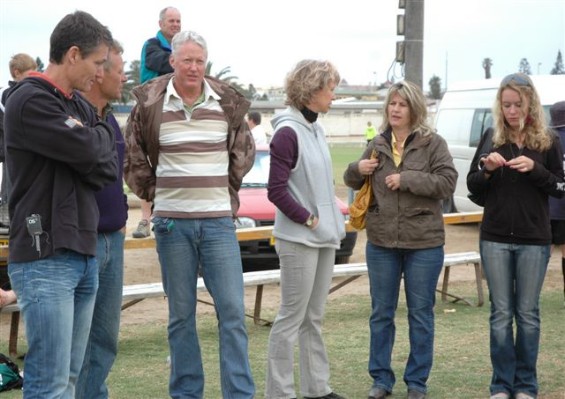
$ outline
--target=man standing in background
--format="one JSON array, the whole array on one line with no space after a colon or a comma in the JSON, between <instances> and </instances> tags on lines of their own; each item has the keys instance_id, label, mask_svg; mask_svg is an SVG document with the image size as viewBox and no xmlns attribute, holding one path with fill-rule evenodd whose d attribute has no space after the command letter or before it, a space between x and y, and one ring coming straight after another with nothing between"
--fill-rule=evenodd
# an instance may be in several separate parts
<instances>
[{"instance_id":1,"label":"man standing in background","mask_svg":"<svg viewBox=\"0 0 565 399\"><path fill-rule=\"evenodd\" d=\"M6 214L3 213L0 220L0 224L3 225L10 222L4 219L5 215L7 218L7 206L10 187L5 159L4 138L4 130L3 126L4 114L4 107L8 92L12 88L20 81L27 77L29 73L37 69L37 62L29 55L24 53L20 53L13 56L9 63L9 68L12 80L8 82L8 86L0 89L0 162L2 162L2 178L0 196L1 196L0 200L2 208L6 207Z\"/></svg>"},{"instance_id":2,"label":"man standing in background","mask_svg":"<svg viewBox=\"0 0 565 399\"><path fill-rule=\"evenodd\" d=\"M149 80L162 75L173 72L169 59L171 52L171 41L174 35L181 30L181 15L178 9L171 7L166 7L159 13L159 25L160 29L155 37L147 40L142 49L140 68L140 83L142 84ZM150 222L152 210L151 211L152 204L142 199L141 200L141 219L136 229L132 234L133 238L144 238L150 236Z\"/></svg>"},{"instance_id":3,"label":"man standing in background","mask_svg":"<svg viewBox=\"0 0 565 399\"><path fill-rule=\"evenodd\" d=\"M256 111L250 111L247 116L247 122L253 136L256 145L266 145L268 144L265 130L261 124L261 113Z\"/></svg>"},{"instance_id":4,"label":"man standing in background","mask_svg":"<svg viewBox=\"0 0 565 399\"><path fill-rule=\"evenodd\" d=\"M365 135L367 143L367 146L377 134L376 128L373 126L371 121L368 121L367 123L367 127L365 131Z\"/></svg>"},{"instance_id":5,"label":"man standing in background","mask_svg":"<svg viewBox=\"0 0 565 399\"><path fill-rule=\"evenodd\" d=\"M104 65L104 76L96 79L91 90L82 94L93 107L99 118L110 125L114 130L119 162L119 170L118 179L95 194L100 216L98 227L98 236L96 257L99 271L99 287L97 293L89 339L82 368L77 383L75 399L108 399L108 389L105 381L117 356L123 285L125 228L127 219L127 199L123 190L123 169L125 142L118 123L112 112L110 101L120 99L123 86L127 79L124 70L124 63L122 58L123 48L115 39L110 48L108 59Z\"/></svg>"},{"instance_id":6,"label":"man standing in background","mask_svg":"<svg viewBox=\"0 0 565 399\"><path fill-rule=\"evenodd\" d=\"M141 69L140 83L142 84L149 80L162 75L173 72L173 70L169 62L169 57L171 53L171 43L173 36L181 30L181 15L178 9L171 7L166 7L159 13L159 25L160 29L157 33L155 37L148 39L144 44L142 49L140 69Z\"/></svg>"}]
</instances>

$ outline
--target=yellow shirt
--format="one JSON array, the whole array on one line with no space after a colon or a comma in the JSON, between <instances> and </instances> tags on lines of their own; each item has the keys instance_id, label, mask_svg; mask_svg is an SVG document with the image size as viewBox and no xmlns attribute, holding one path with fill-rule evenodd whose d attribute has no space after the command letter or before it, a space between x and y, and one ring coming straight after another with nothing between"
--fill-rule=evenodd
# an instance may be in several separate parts
<instances>
[{"instance_id":1,"label":"yellow shirt","mask_svg":"<svg viewBox=\"0 0 565 399\"><path fill-rule=\"evenodd\" d=\"M376 128L373 126L369 126L371 127L367 127L365 131L365 135L367 140L372 140L377 134Z\"/></svg>"},{"instance_id":2,"label":"yellow shirt","mask_svg":"<svg viewBox=\"0 0 565 399\"><path fill-rule=\"evenodd\" d=\"M391 140L392 148L392 152L395 165L397 166L400 164L401 160L401 155L398 150L396 145L397 141L395 136L396 135L392 134L392 142ZM401 147L404 151L404 145L405 141L404 140L401 144Z\"/></svg>"}]
</instances>

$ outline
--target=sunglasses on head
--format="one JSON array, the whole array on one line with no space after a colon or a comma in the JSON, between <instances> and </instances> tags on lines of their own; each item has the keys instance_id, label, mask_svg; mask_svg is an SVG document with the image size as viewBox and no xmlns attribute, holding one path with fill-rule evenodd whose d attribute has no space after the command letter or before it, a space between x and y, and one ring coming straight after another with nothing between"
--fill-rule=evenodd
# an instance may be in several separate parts
<instances>
[{"instance_id":1,"label":"sunglasses on head","mask_svg":"<svg viewBox=\"0 0 565 399\"><path fill-rule=\"evenodd\" d=\"M502 80L501 84L502 86L506 86L510 84L511 83L513 83L519 86L531 86L530 82L527 78L522 75L518 74L512 74L507 76Z\"/></svg>"}]
</instances>

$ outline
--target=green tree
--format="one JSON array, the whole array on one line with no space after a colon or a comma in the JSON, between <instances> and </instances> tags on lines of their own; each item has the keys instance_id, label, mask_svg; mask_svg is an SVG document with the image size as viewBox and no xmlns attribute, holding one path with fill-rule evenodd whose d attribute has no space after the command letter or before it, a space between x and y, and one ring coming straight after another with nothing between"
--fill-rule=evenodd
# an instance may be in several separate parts
<instances>
[{"instance_id":1,"label":"green tree","mask_svg":"<svg viewBox=\"0 0 565 399\"><path fill-rule=\"evenodd\" d=\"M135 60L130 63L130 69L125 72L127 78L127 82L124 85L122 92L122 97L120 102L124 104L128 103L132 98L131 92L134 87L140 85L140 60Z\"/></svg>"},{"instance_id":2,"label":"green tree","mask_svg":"<svg viewBox=\"0 0 565 399\"><path fill-rule=\"evenodd\" d=\"M528 58L522 58L520 61L519 68L519 72L529 75L531 75L532 74L531 69L531 67L527 59Z\"/></svg>"},{"instance_id":3,"label":"green tree","mask_svg":"<svg viewBox=\"0 0 565 399\"><path fill-rule=\"evenodd\" d=\"M438 76L434 75L433 75L431 79L429 81L430 93L430 97L433 99L441 99L442 95L441 90L441 80Z\"/></svg>"},{"instance_id":4,"label":"green tree","mask_svg":"<svg viewBox=\"0 0 565 399\"><path fill-rule=\"evenodd\" d=\"M560 50L558 50L557 57L555 62L554 67L550 72L551 75L565 74L565 67L563 63L563 61L562 54Z\"/></svg>"},{"instance_id":5,"label":"green tree","mask_svg":"<svg viewBox=\"0 0 565 399\"><path fill-rule=\"evenodd\" d=\"M37 70L39 72L44 72L44 64L40 58L41 57L37 57L35 61L36 61L37 67L36 71Z\"/></svg>"},{"instance_id":6,"label":"green tree","mask_svg":"<svg viewBox=\"0 0 565 399\"><path fill-rule=\"evenodd\" d=\"M493 64L492 59L490 58L485 58L483 61L482 66L485 71L485 79L489 79L492 77L491 74L491 68Z\"/></svg>"}]
</instances>

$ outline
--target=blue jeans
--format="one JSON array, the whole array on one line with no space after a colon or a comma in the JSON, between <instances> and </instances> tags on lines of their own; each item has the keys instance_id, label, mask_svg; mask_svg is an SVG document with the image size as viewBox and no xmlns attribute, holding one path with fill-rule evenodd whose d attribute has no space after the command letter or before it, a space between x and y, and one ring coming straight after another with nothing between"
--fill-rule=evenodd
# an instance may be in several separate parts
<instances>
[{"instance_id":1,"label":"blue jeans","mask_svg":"<svg viewBox=\"0 0 565 399\"><path fill-rule=\"evenodd\" d=\"M368 242L366 248L366 255L372 304L372 312L370 318L370 342L369 373L373 379L373 388L381 388L391 393L396 380L391 365L391 361L396 329L394 319L399 297L401 279L403 275L408 312L410 351L404 374L404 381L408 388L425 393L427 389L426 383L430 373L433 361L435 292L439 276L443 267L444 251L443 246L425 249L401 249L380 247Z\"/></svg>"},{"instance_id":2,"label":"blue jeans","mask_svg":"<svg viewBox=\"0 0 565 399\"><path fill-rule=\"evenodd\" d=\"M253 398L255 391L248 358L248 340L245 323L244 292L241 258L234 224L231 217L200 219L179 219L154 217L153 222L165 293L168 297L169 311L168 335L171 359L171 373L169 385L169 393L174 399L202 398L204 389L204 375L196 325L197 283L199 264L205 284L213 299L219 324L219 341L222 398Z\"/></svg>"},{"instance_id":3,"label":"blue jeans","mask_svg":"<svg viewBox=\"0 0 565 399\"><path fill-rule=\"evenodd\" d=\"M90 329L98 282L98 269L95 257L82 255L68 250L47 258L31 262L10 263L9 270L12 287L17 295L24 321L28 346L24 367L25 373L23 396L26 399L60 399L74 399L76 381L82 365Z\"/></svg>"},{"instance_id":4,"label":"blue jeans","mask_svg":"<svg viewBox=\"0 0 565 399\"><path fill-rule=\"evenodd\" d=\"M123 288L124 244L125 234L121 231L115 232L98 234L97 251L97 260L99 271L99 286L97 294L89 339L82 368L77 382L75 399L108 399L108 389L105 381L111 369L117 354Z\"/></svg>"},{"instance_id":5,"label":"blue jeans","mask_svg":"<svg viewBox=\"0 0 565 399\"><path fill-rule=\"evenodd\" d=\"M489 289L491 305L490 324L490 350L493 372L490 389L491 393L505 392L512 395L518 392L523 392L537 397L538 389L536 366L539 349L540 333L539 299L550 256L550 246L507 244L481 240L480 247L482 261ZM516 337L514 337L513 326L514 318L516 322Z\"/></svg>"}]
</instances>

